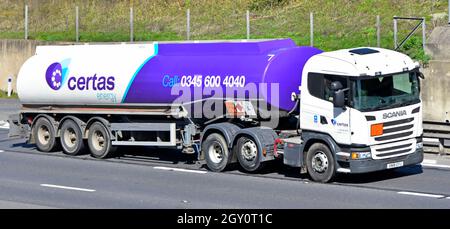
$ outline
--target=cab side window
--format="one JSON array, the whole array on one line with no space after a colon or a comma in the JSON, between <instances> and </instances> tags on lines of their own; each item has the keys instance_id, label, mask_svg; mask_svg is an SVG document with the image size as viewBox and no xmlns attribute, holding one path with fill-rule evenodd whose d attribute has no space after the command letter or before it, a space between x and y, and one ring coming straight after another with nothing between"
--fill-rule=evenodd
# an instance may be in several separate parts
<instances>
[{"instance_id":1,"label":"cab side window","mask_svg":"<svg viewBox=\"0 0 450 229\"><path fill-rule=\"evenodd\" d=\"M324 87L323 83L324 79L324 75L323 74L313 73L309 73L308 76L308 89L311 95L318 98L322 98L323 93L324 91Z\"/></svg>"},{"instance_id":2,"label":"cab side window","mask_svg":"<svg viewBox=\"0 0 450 229\"><path fill-rule=\"evenodd\" d=\"M331 83L335 81L339 81L343 85L343 89L347 87L347 79L343 77L339 76L327 75L316 73L309 73L308 78L308 89L311 95L320 99L325 100L331 102L333 102L333 93L334 93L331 89Z\"/></svg>"}]
</instances>

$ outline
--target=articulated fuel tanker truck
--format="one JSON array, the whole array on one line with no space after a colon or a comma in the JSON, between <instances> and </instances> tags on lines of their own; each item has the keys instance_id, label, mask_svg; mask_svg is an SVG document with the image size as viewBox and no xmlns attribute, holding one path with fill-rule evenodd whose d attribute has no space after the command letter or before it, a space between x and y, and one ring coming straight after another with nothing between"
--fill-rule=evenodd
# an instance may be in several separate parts
<instances>
[{"instance_id":1,"label":"articulated fuel tanker truck","mask_svg":"<svg viewBox=\"0 0 450 229\"><path fill-rule=\"evenodd\" d=\"M19 114L10 118L10 136L26 136L40 151L49 152L60 146L65 154L76 156L86 149L96 158L111 157L118 146L138 146L174 148L189 154L198 154L198 160L205 160L209 169L216 172L224 170L230 163L237 163L248 172L258 171L267 161L279 158L287 165L300 168L301 173L308 173L314 181L328 182L338 173L363 173L395 168L420 163L423 159L421 99L419 94L421 74L417 63L404 54L380 48L356 48L327 52L311 47L299 47L290 39L205 42L189 42L52 46L37 46L36 53L24 63L18 75L17 90L22 106Z\"/></svg>"}]
</instances>

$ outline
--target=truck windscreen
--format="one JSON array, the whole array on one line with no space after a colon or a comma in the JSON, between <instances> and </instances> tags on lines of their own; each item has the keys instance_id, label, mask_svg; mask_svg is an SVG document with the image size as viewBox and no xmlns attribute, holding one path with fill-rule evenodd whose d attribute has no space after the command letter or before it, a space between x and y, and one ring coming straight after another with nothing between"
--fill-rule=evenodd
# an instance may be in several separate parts
<instances>
[{"instance_id":1,"label":"truck windscreen","mask_svg":"<svg viewBox=\"0 0 450 229\"><path fill-rule=\"evenodd\" d=\"M387 109L414 104L420 102L418 72L414 71L415 72L408 72L365 79L356 80L352 80L352 104L355 109L362 111L369 111Z\"/></svg>"}]
</instances>

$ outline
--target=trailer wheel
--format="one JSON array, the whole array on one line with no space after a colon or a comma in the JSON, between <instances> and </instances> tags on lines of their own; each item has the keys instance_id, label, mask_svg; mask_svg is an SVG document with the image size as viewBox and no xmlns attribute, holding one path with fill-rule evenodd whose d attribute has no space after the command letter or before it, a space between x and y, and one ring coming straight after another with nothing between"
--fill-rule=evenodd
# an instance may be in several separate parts
<instances>
[{"instance_id":1,"label":"trailer wheel","mask_svg":"<svg viewBox=\"0 0 450 229\"><path fill-rule=\"evenodd\" d=\"M56 136L56 132L54 127L48 119L41 117L36 122L33 126L32 132L35 139L36 145L39 151L46 152L50 152L54 150L57 146Z\"/></svg>"},{"instance_id":2,"label":"trailer wheel","mask_svg":"<svg viewBox=\"0 0 450 229\"><path fill-rule=\"evenodd\" d=\"M244 170L248 172L253 172L259 170L262 166L261 160L261 156L258 149L258 146L254 139L248 136L243 136L238 139L236 146L236 152L239 163Z\"/></svg>"},{"instance_id":3,"label":"trailer wheel","mask_svg":"<svg viewBox=\"0 0 450 229\"><path fill-rule=\"evenodd\" d=\"M231 157L226 141L222 135L216 133L212 133L203 141L202 146L202 150L205 156L205 159L208 167L211 171L218 172L223 171L229 163Z\"/></svg>"},{"instance_id":4,"label":"trailer wheel","mask_svg":"<svg viewBox=\"0 0 450 229\"><path fill-rule=\"evenodd\" d=\"M60 140L62 148L64 153L68 155L75 156L79 154L83 151L84 147L84 143L83 141L81 127L80 129L79 125L72 120L68 119L68 120L64 121L60 130Z\"/></svg>"},{"instance_id":5,"label":"trailer wheel","mask_svg":"<svg viewBox=\"0 0 450 229\"><path fill-rule=\"evenodd\" d=\"M111 156L113 151L112 146L111 139L109 133L107 129L104 125L99 122L94 122L89 128L88 140L88 144L90 152L93 157L101 159L106 158Z\"/></svg>"},{"instance_id":6,"label":"trailer wheel","mask_svg":"<svg viewBox=\"0 0 450 229\"><path fill-rule=\"evenodd\" d=\"M329 148L325 144L319 143L314 143L309 149L307 153L306 163L308 172L313 181L325 183L330 181L334 177L335 173L335 160Z\"/></svg>"}]
</instances>

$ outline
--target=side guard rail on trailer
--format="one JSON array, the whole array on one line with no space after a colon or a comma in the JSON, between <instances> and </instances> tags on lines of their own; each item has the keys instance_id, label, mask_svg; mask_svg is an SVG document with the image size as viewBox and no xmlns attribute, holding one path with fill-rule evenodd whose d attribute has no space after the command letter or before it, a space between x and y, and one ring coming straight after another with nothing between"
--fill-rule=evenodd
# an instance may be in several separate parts
<instances>
[{"instance_id":1,"label":"side guard rail on trailer","mask_svg":"<svg viewBox=\"0 0 450 229\"><path fill-rule=\"evenodd\" d=\"M73 114L112 114L110 115L118 114L141 115L164 116L172 116L176 118L182 118L187 116L187 112L185 108L180 104L111 104L93 105L86 108L86 105L68 104L49 106L42 105L38 104L27 104L22 106L21 112L26 113L50 113Z\"/></svg>"},{"instance_id":2,"label":"side guard rail on trailer","mask_svg":"<svg viewBox=\"0 0 450 229\"><path fill-rule=\"evenodd\" d=\"M116 139L118 139L118 135L119 131L131 131L154 132L169 132L170 137L169 141L163 141L158 138L154 141L113 141L112 144L115 145L151 146L176 146L176 123L111 123L111 131L116 134Z\"/></svg>"}]
</instances>

